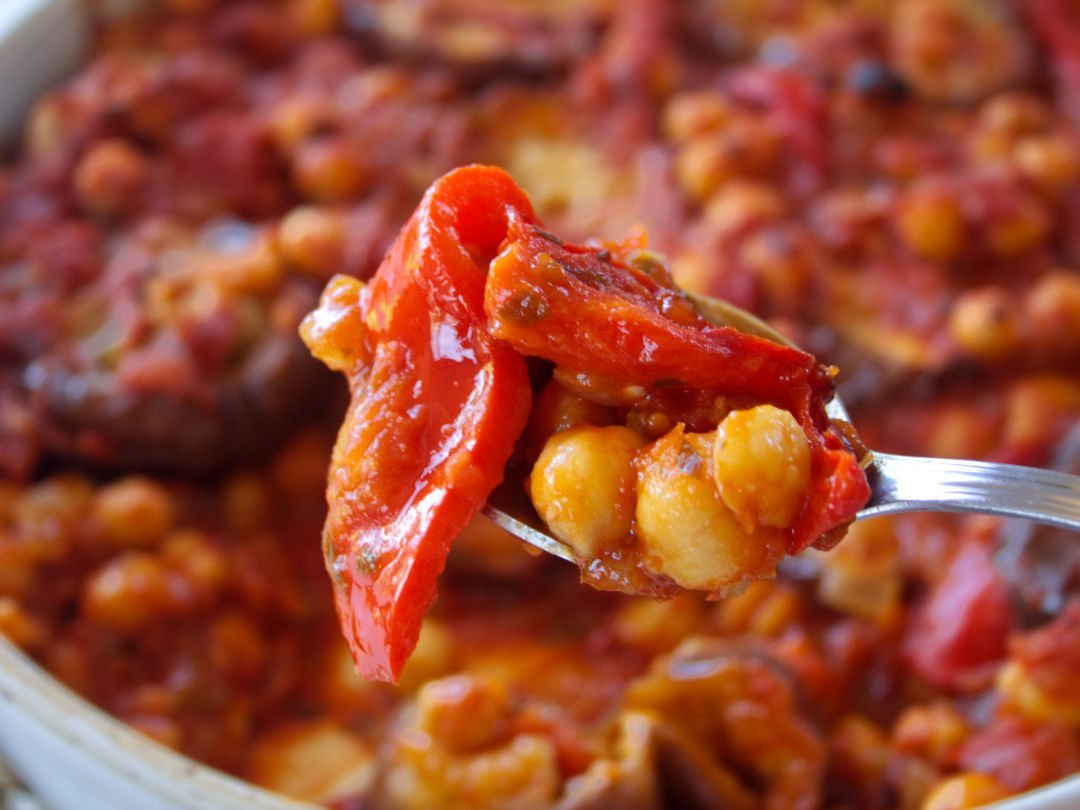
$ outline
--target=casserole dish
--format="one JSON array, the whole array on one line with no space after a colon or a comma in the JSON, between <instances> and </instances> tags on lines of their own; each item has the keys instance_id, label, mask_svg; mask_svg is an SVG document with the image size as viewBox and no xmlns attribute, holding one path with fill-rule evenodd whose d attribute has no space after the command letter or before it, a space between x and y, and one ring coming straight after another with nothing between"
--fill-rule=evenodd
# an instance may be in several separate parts
<instances>
[{"instance_id":1,"label":"casserole dish","mask_svg":"<svg viewBox=\"0 0 1080 810\"><path fill-rule=\"evenodd\" d=\"M112 808L303 807L228 778L154 744L81 701L4 642L0 640L0 749L25 781L56 810L80 810L96 806ZM6 45L0 47L0 82L40 80L29 93L12 93L0 86L0 98L16 101L7 117L15 122L25 110L25 100L74 66L75 56L86 43L86 24L80 15L83 7L74 3L52 2L8 7L2 19L10 32ZM1079 803L1077 778L1001 804L1013 808L1067 808ZM56 48L28 47L39 35ZM121 14L128 3L99 4ZM560 156L571 164L580 155L572 149ZM549 190L553 207L558 207L560 189ZM398 31L406 49L410 32L407 27ZM5 59L12 59L20 68L10 69ZM70 57L56 63L49 62L52 56ZM28 50L41 60L27 61Z\"/></svg>"}]
</instances>

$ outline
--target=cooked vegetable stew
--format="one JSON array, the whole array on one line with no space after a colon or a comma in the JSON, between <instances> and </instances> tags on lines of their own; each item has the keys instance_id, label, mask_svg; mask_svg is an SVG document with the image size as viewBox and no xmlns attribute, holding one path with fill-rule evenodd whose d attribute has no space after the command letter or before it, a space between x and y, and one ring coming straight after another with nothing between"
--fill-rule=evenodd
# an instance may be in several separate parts
<instances>
[{"instance_id":1,"label":"cooked vegetable stew","mask_svg":"<svg viewBox=\"0 0 1080 810\"><path fill-rule=\"evenodd\" d=\"M360 679L338 630L319 540L333 433L347 408L344 388L304 351L295 330L332 276L369 280L430 183L458 165L501 165L522 186L545 229L571 242L624 240L641 224L680 288L727 299L760 315L824 363L840 368L839 388L867 445L885 450L1075 467L1080 396L1080 22L1069 0L968 0L535 2L322 0L167 0L155 16L102 26L88 65L36 104L0 179L0 631L78 692L167 746L290 795L338 807L910 808L937 810L975 806L1080 772L1080 589L1076 538L990 520L917 515L857 523L832 551L811 550L781 562L778 576L716 601L690 591L659 601L581 587L575 567L531 555L482 518L469 523L453 543L431 612L401 617L420 637L395 686ZM592 440L641 454L629 430L664 448L666 409L604 404L571 362L561 373L527 380L536 397L531 417L491 392L525 426L519 461L530 471L566 442L588 455ZM685 423L705 463L740 466L708 433L760 435L759 419L787 437L792 424L753 401L734 422ZM433 407L477 384L467 363ZM735 488L721 498L730 511L764 515ZM400 507L401 493L385 493L357 508ZM413 298L401 315L429 328ZM417 460L384 448L384 457L407 468ZM361 294L351 282L335 282L337 296ZM602 542L609 526L575 533Z\"/></svg>"}]
</instances>

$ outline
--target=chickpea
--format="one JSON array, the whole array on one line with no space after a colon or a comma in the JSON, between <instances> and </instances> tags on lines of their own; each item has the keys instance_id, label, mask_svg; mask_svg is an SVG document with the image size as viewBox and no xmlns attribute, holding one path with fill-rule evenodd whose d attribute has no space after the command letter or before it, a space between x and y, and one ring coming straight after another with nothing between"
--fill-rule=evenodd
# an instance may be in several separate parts
<instances>
[{"instance_id":1,"label":"chickpea","mask_svg":"<svg viewBox=\"0 0 1080 810\"><path fill-rule=\"evenodd\" d=\"M281 154L294 157L298 151L308 140L334 124L334 113L328 102L321 98L309 95L290 95L274 106L269 115L269 128L274 142Z\"/></svg>"},{"instance_id":2,"label":"chickpea","mask_svg":"<svg viewBox=\"0 0 1080 810\"><path fill-rule=\"evenodd\" d=\"M326 282L339 270L345 259L345 249L348 232L348 217L345 211L315 206L301 206L292 210L281 221L277 237L282 255L290 265Z\"/></svg>"},{"instance_id":3,"label":"chickpea","mask_svg":"<svg viewBox=\"0 0 1080 810\"><path fill-rule=\"evenodd\" d=\"M1080 694L1051 694L1040 685L1022 661L1011 660L999 670L996 681L996 687L1006 705L1033 721L1063 723L1076 728L1080 728Z\"/></svg>"},{"instance_id":4,"label":"chickpea","mask_svg":"<svg viewBox=\"0 0 1080 810\"><path fill-rule=\"evenodd\" d=\"M837 769L846 776L852 777L855 782L867 782L880 779L888 766L892 754L887 737L875 723L862 715L850 714L841 718L834 728L830 736L830 747L836 762Z\"/></svg>"},{"instance_id":5,"label":"chickpea","mask_svg":"<svg viewBox=\"0 0 1080 810\"><path fill-rule=\"evenodd\" d=\"M719 188L736 174L724 146L714 135L703 135L692 139L679 149L676 158L675 169L676 177L680 185L690 197L698 201L705 201Z\"/></svg>"},{"instance_id":6,"label":"chickpea","mask_svg":"<svg viewBox=\"0 0 1080 810\"><path fill-rule=\"evenodd\" d=\"M784 201L772 186L758 181L746 180L733 180L720 188L709 198L703 215L710 226L723 233L733 233L753 224L777 219L784 213Z\"/></svg>"},{"instance_id":7,"label":"chickpea","mask_svg":"<svg viewBox=\"0 0 1080 810\"><path fill-rule=\"evenodd\" d=\"M76 476L65 475L48 479L28 489L15 505L14 524L20 538L21 554L27 562L56 562L64 559L79 539L81 523L90 510L93 496L92 485L86 480Z\"/></svg>"},{"instance_id":8,"label":"chickpea","mask_svg":"<svg viewBox=\"0 0 1080 810\"><path fill-rule=\"evenodd\" d=\"M897 719L892 734L895 745L902 752L915 755L932 762L942 763L948 760L968 736L971 731L963 715L950 703L939 702L932 704L911 706L905 709Z\"/></svg>"},{"instance_id":9,"label":"chickpea","mask_svg":"<svg viewBox=\"0 0 1080 810\"><path fill-rule=\"evenodd\" d=\"M720 494L724 502L749 531L759 525L780 529L789 527L801 511L809 490L811 469L810 450L805 433L790 413L770 404L730 413L718 426L713 451L714 472Z\"/></svg>"},{"instance_id":10,"label":"chickpea","mask_svg":"<svg viewBox=\"0 0 1080 810\"><path fill-rule=\"evenodd\" d=\"M291 0L288 10L290 22L294 23L299 34L306 38L321 36L332 33L339 26L341 16L337 0Z\"/></svg>"},{"instance_id":11,"label":"chickpea","mask_svg":"<svg viewBox=\"0 0 1080 810\"><path fill-rule=\"evenodd\" d=\"M733 594L722 601L718 607L718 618L725 629L764 638L779 638L799 617L803 609L799 593L789 586L779 584L772 579L750 583L742 594Z\"/></svg>"},{"instance_id":12,"label":"chickpea","mask_svg":"<svg viewBox=\"0 0 1080 810\"><path fill-rule=\"evenodd\" d=\"M83 586L82 609L85 615L93 621L122 632L135 631L155 620L162 614L168 598L167 572L158 558L144 552L131 551L120 555L107 563L90 577Z\"/></svg>"},{"instance_id":13,"label":"chickpea","mask_svg":"<svg viewBox=\"0 0 1080 810\"><path fill-rule=\"evenodd\" d=\"M988 246L997 256L1008 257L1015 256L1037 247L1045 240L1051 229L1052 223L1050 214L1041 200L1032 194L1016 192L1010 196L1008 209L994 215L986 224L986 237Z\"/></svg>"},{"instance_id":14,"label":"chickpea","mask_svg":"<svg viewBox=\"0 0 1080 810\"><path fill-rule=\"evenodd\" d=\"M155 545L170 530L174 519L173 506L169 495L160 485L149 479L141 477L128 477L101 488L95 496L93 514L100 525L105 539L115 546L122 548L144 548Z\"/></svg>"},{"instance_id":15,"label":"chickpea","mask_svg":"<svg viewBox=\"0 0 1080 810\"><path fill-rule=\"evenodd\" d=\"M699 135L715 132L723 126L730 114L729 105L720 95L707 91L681 93L676 96L667 104L663 112L662 127L665 138L672 142L681 143Z\"/></svg>"},{"instance_id":16,"label":"chickpea","mask_svg":"<svg viewBox=\"0 0 1080 810\"><path fill-rule=\"evenodd\" d=\"M259 785L301 802L334 803L344 797L366 792L376 775L375 755L360 736L328 719L317 719L308 721L289 721L256 736L250 756L250 779Z\"/></svg>"},{"instance_id":17,"label":"chickpea","mask_svg":"<svg viewBox=\"0 0 1080 810\"><path fill-rule=\"evenodd\" d=\"M418 727L451 752L464 754L483 750L501 743L508 732L511 708L505 686L499 681L482 679L469 675L456 675L429 682L421 687L416 699Z\"/></svg>"},{"instance_id":18,"label":"chickpea","mask_svg":"<svg viewBox=\"0 0 1080 810\"><path fill-rule=\"evenodd\" d=\"M10 597L0 596L0 636L4 636L17 646L28 650L37 647L47 639L47 634L45 629L39 621L25 610L16 600Z\"/></svg>"},{"instance_id":19,"label":"chickpea","mask_svg":"<svg viewBox=\"0 0 1080 810\"><path fill-rule=\"evenodd\" d=\"M795 232L773 229L763 229L746 240L739 253L741 263L752 272L764 298L775 313L794 313L799 311L805 300L811 276L811 269L806 258L812 254L813 246Z\"/></svg>"},{"instance_id":20,"label":"chickpea","mask_svg":"<svg viewBox=\"0 0 1080 810\"><path fill-rule=\"evenodd\" d=\"M1015 160L1021 171L1047 193L1057 195L1072 187L1080 176L1080 155L1075 141L1060 134L1025 137L1018 142L1015 149Z\"/></svg>"},{"instance_id":21,"label":"chickpea","mask_svg":"<svg viewBox=\"0 0 1080 810\"><path fill-rule=\"evenodd\" d=\"M161 558L171 571L182 578L187 586L185 597L206 603L223 588L229 576L229 562L225 553L215 545L203 531L196 529L182 529L169 535L161 547Z\"/></svg>"},{"instance_id":22,"label":"chickpea","mask_svg":"<svg viewBox=\"0 0 1080 810\"><path fill-rule=\"evenodd\" d=\"M343 202L358 198L368 189L372 176L347 141L339 137L323 136L306 141L298 150L293 160L292 173L294 182L301 193L314 200L321 202Z\"/></svg>"},{"instance_id":23,"label":"chickpea","mask_svg":"<svg viewBox=\"0 0 1080 810\"><path fill-rule=\"evenodd\" d=\"M250 473L241 473L228 478L223 488L222 495L225 518L230 529L241 532L255 530L265 525L272 510L272 502L271 495L262 479L257 475Z\"/></svg>"},{"instance_id":24,"label":"chickpea","mask_svg":"<svg viewBox=\"0 0 1080 810\"><path fill-rule=\"evenodd\" d=\"M1028 376L1013 385L1007 393L1005 425L1002 430L1005 445L1015 447L1042 447L1057 439L1080 414L1080 382L1068 376L1048 374Z\"/></svg>"},{"instance_id":25,"label":"chickpea","mask_svg":"<svg viewBox=\"0 0 1080 810\"><path fill-rule=\"evenodd\" d=\"M612 626L617 637L625 644L654 653L669 651L688 637L706 626L706 616L701 595L689 592L684 592L669 600L633 599L622 602Z\"/></svg>"},{"instance_id":26,"label":"chickpea","mask_svg":"<svg viewBox=\"0 0 1080 810\"><path fill-rule=\"evenodd\" d=\"M210 252L201 256L197 266L198 280L210 282L223 290L235 293L258 296L271 294L279 288L285 272L276 242L267 233L260 233L251 245L237 252ZM198 301L193 294L188 304L198 306Z\"/></svg>"},{"instance_id":27,"label":"chickpea","mask_svg":"<svg viewBox=\"0 0 1080 810\"><path fill-rule=\"evenodd\" d=\"M304 501L325 491L326 485L327 468L329 464L331 451L330 443L326 437L315 431L305 431L291 438L277 454L271 464L270 477L277 490L289 498Z\"/></svg>"},{"instance_id":28,"label":"chickpea","mask_svg":"<svg viewBox=\"0 0 1080 810\"><path fill-rule=\"evenodd\" d=\"M1019 316L1015 302L1006 290L995 287L986 287L961 294L955 302L949 316L949 331L956 343L967 353L983 361L990 362L1000 360L1012 354L1020 347L1021 339Z\"/></svg>"},{"instance_id":29,"label":"chickpea","mask_svg":"<svg viewBox=\"0 0 1080 810\"><path fill-rule=\"evenodd\" d=\"M907 193L900 201L894 216L894 223L900 237L907 247L915 253L929 259L948 261L955 258L963 248L966 229L958 202L941 189L916 188Z\"/></svg>"},{"instance_id":30,"label":"chickpea","mask_svg":"<svg viewBox=\"0 0 1080 810\"><path fill-rule=\"evenodd\" d=\"M548 438L557 433L580 424L586 424L596 426L606 426L614 423L614 413L611 408L586 399L553 380L548 382L535 398L527 429L527 440L533 455L538 456Z\"/></svg>"},{"instance_id":31,"label":"chickpea","mask_svg":"<svg viewBox=\"0 0 1080 810\"><path fill-rule=\"evenodd\" d=\"M769 575L784 553L785 545L781 533L763 526L752 532L747 531L721 498L715 483L705 472L705 461L684 438L680 427L644 450L638 461L636 532L655 571L668 576L683 588L716 590L744 580Z\"/></svg>"},{"instance_id":32,"label":"chickpea","mask_svg":"<svg viewBox=\"0 0 1080 810\"><path fill-rule=\"evenodd\" d=\"M1045 102L1036 96L1018 92L1002 92L985 101L979 111L977 122L979 129L1006 134L1011 138L1043 132L1050 121L1050 113Z\"/></svg>"},{"instance_id":33,"label":"chickpea","mask_svg":"<svg viewBox=\"0 0 1080 810\"><path fill-rule=\"evenodd\" d=\"M970 810L1008 797L1010 793L1002 784L992 777L982 773L970 772L950 777L938 784L922 802L919 810Z\"/></svg>"},{"instance_id":34,"label":"chickpea","mask_svg":"<svg viewBox=\"0 0 1080 810\"><path fill-rule=\"evenodd\" d=\"M569 545L583 558L594 557L600 550L618 543L630 534L634 512L634 456L645 440L634 431L622 426L598 427L583 425L554 434L546 443L529 478L530 493L536 510L555 536Z\"/></svg>"},{"instance_id":35,"label":"chickpea","mask_svg":"<svg viewBox=\"0 0 1080 810\"><path fill-rule=\"evenodd\" d=\"M207 631L207 658L214 671L232 680L253 681L261 676L268 657L268 650L259 628L248 616L238 612L229 612L214 619Z\"/></svg>"},{"instance_id":36,"label":"chickpea","mask_svg":"<svg viewBox=\"0 0 1080 810\"><path fill-rule=\"evenodd\" d=\"M118 139L109 139L94 144L78 163L74 173L74 193L80 204L87 212L105 217L118 216L131 212L139 205L148 182L150 171L149 163L142 153L126 142Z\"/></svg>"},{"instance_id":37,"label":"chickpea","mask_svg":"<svg viewBox=\"0 0 1080 810\"><path fill-rule=\"evenodd\" d=\"M1056 271L1043 276L1028 290L1024 304L1024 320L1031 332L1033 342L1057 354L1064 354L1080 345L1080 275L1072 272Z\"/></svg>"}]
</instances>

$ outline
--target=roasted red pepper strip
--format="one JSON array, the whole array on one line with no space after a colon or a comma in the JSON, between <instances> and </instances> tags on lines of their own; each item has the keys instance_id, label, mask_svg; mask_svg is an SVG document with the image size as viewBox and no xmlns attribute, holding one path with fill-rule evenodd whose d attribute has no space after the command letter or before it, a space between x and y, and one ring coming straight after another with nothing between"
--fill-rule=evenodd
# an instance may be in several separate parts
<instances>
[{"instance_id":1,"label":"roasted red pepper strip","mask_svg":"<svg viewBox=\"0 0 1080 810\"><path fill-rule=\"evenodd\" d=\"M678 387L758 398L788 409L799 420L810 439L813 453L812 486L804 510L791 529L789 553L797 553L829 531L849 522L869 497L869 485L856 459L831 429L823 407L835 390L827 371L810 354L729 328L710 325L674 287L604 250L561 243L521 217L512 217L507 243L489 271L485 305L493 333L524 354L542 357L572 372L599 374L627 385Z\"/></svg>"},{"instance_id":2,"label":"roasted red pepper strip","mask_svg":"<svg viewBox=\"0 0 1080 810\"><path fill-rule=\"evenodd\" d=\"M484 324L483 299L486 266L506 234L508 210L524 221L534 219L530 203L504 171L470 166L441 177L429 190L367 288L349 279L331 283L319 308L308 317L302 333L315 354L348 376L352 400L334 451L328 487L329 512L324 532L324 550L333 581L340 622L362 676L394 681L415 645L452 540L477 512L498 482L528 413L531 395L523 357L491 337Z\"/></svg>"}]
</instances>

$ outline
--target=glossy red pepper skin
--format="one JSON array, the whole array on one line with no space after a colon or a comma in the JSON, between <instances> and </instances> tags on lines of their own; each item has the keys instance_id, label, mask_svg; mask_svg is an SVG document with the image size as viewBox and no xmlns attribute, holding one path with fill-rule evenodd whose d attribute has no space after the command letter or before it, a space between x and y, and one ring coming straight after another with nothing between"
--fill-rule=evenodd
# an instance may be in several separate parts
<instances>
[{"instance_id":1,"label":"glossy red pepper skin","mask_svg":"<svg viewBox=\"0 0 1080 810\"><path fill-rule=\"evenodd\" d=\"M799 421L812 444L812 487L803 510L790 531L788 553L797 553L813 542L831 543L823 535L850 522L869 497L869 484L857 460L832 429L824 407L835 390L827 370L806 352L706 321L673 285L605 250L562 243L522 217L512 217L506 246L489 270L485 305L492 333L524 354L541 357L572 373L598 374L624 385L639 385L647 390L676 387L767 401L789 410Z\"/></svg>"},{"instance_id":2,"label":"glossy red pepper skin","mask_svg":"<svg viewBox=\"0 0 1080 810\"><path fill-rule=\"evenodd\" d=\"M366 289L351 293L347 282L329 286L320 309L311 314L303 331L314 352L348 375L352 399L335 447L328 484L329 511L324 533L324 551L333 582L340 622L361 676L394 682L417 641L423 617L431 603L452 541L475 515L499 480L531 406L524 358L489 335L484 321L483 300L486 267L505 236L508 210L531 222L533 215L529 202L504 171L466 166L434 182Z\"/></svg>"}]
</instances>

